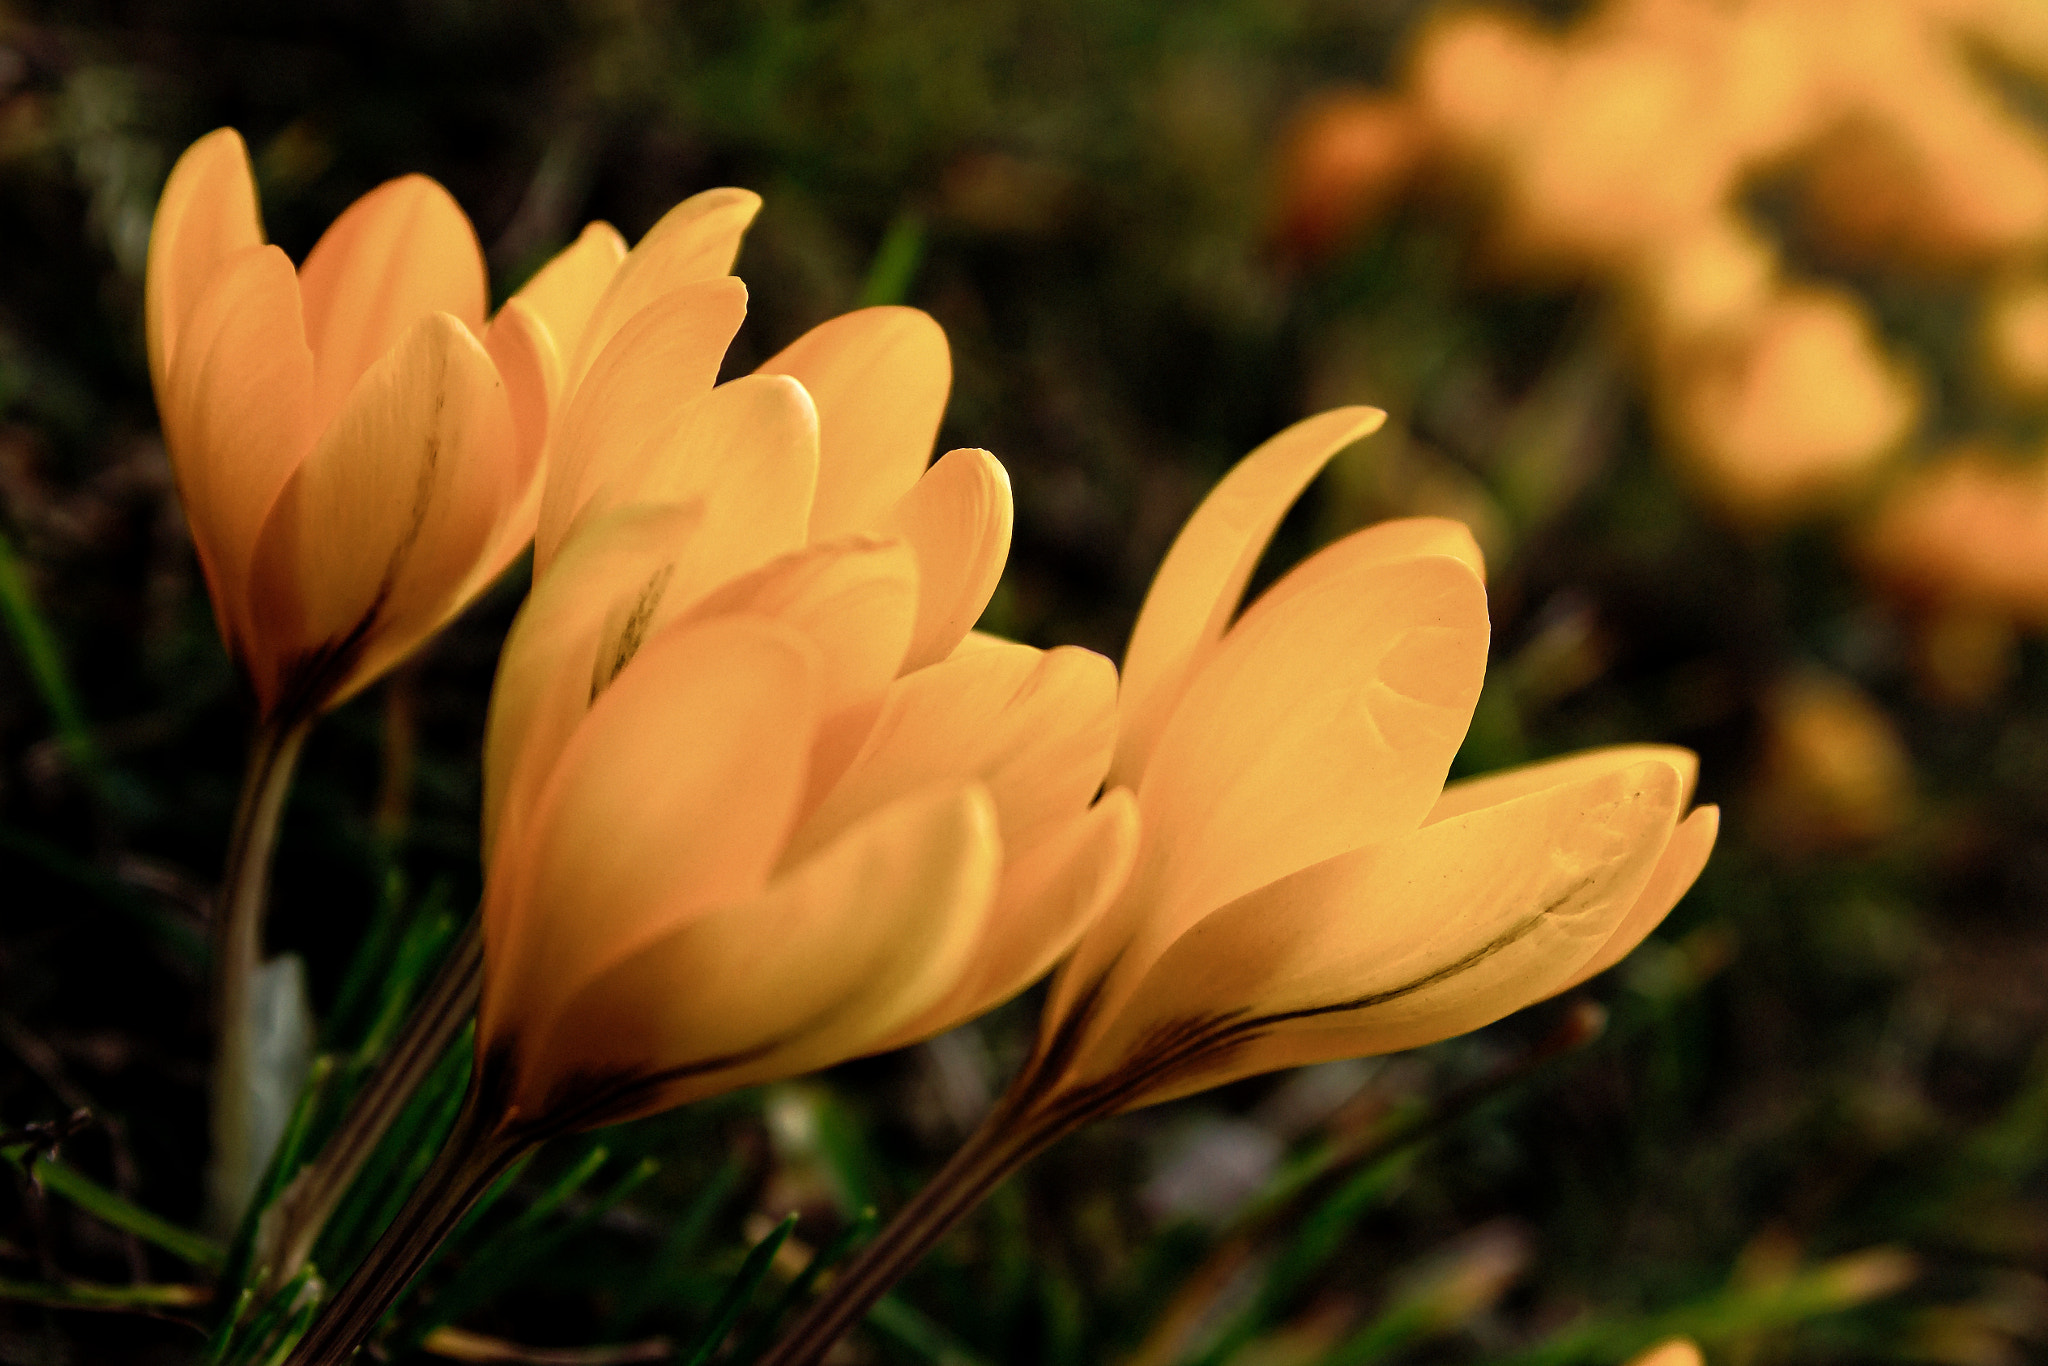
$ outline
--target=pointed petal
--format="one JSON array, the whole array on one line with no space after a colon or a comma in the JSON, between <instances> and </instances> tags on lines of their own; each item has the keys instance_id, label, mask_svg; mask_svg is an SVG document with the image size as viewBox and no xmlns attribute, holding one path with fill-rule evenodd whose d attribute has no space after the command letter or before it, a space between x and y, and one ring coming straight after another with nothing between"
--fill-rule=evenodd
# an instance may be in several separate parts
<instances>
[{"instance_id":1,"label":"pointed petal","mask_svg":"<svg viewBox=\"0 0 2048 1366\"><path fill-rule=\"evenodd\" d=\"M1237 608L1249 577L1289 507L1335 454L1383 424L1385 414L1367 407L1337 409L1299 422L1267 441L1237 464L1206 497L1174 541L1149 590L1124 659L1121 705L1123 720L1114 772L1119 783L1135 787L1199 648L1220 638Z\"/></svg>"},{"instance_id":2,"label":"pointed petal","mask_svg":"<svg viewBox=\"0 0 2048 1366\"><path fill-rule=\"evenodd\" d=\"M594 700L592 686L606 625L621 615L651 617L669 588L703 518L702 506L651 505L626 509L594 521L566 544L547 575L538 578L506 637L490 699L483 755L483 850L487 868L500 837L519 838L512 826L531 810L562 750Z\"/></svg>"},{"instance_id":3,"label":"pointed petal","mask_svg":"<svg viewBox=\"0 0 2048 1366\"><path fill-rule=\"evenodd\" d=\"M1117 789L1030 851L1010 851L993 908L958 983L945 996L892 1035L886 1047L898 1047L941 1033L1010 999L1048 972L1119 892L1131 868L1138 841L1138 808L1128 789Z\"/></svg>"},{"instance_id":4,"label":"pointed petal","mask_svg":"<svg viewBox=\"0 0 2048 1366\"><path fill-rule=\"evenodd\" d=\"M1697 778L1698 758L1692 751L1672 745L1640 744L1597 748L1459 781L1446 787L1424 823L1428 824L1606 772L1618 771L1642 762L1657 761L1670 765L1679 775L1684 799L1689 801Z\"/></svg>"},{"instance_id":5,"label":"pointed petal","mask_svg":"<svg viewBox=\"0 0 2048 1366\"><path fill-rule=\"evenodd\" d=\"M263 521L316 434L309 413L315 368L303 338L297 284L288 258L276 247L251 247L224 265L187 319L172 363L162 415L166 443L226 644L252 666L249 612L250 571Z\"/></svg>"},{"instance_id":6,"label":"pointed petal","mask_svg":"<svg viewBox=\"0 0 2048 1366\"><path fill-rule=\"evenodd\" d=\"M598 302L616 274L628 250L622 237L610 224L601 221L589 223L573 243L546 262L512 298L545 325L557 351L565 360L576 353L584 330Z\"/></svg>"},{"instance_id":7,"label":"pointed petal","mask_svg":"<svg viewBox=\"0 0 2048 1366\"><path fill-rule=\"evenodd\" d=\"M725 350L745 316L746 290L738 280L722 277L678 288L641 311L615 338L579 383L569 386L551 438L535 547L536 572L543 572L568 528L594 491L614 477L614 471L670 437L686 407L711 389Z\"/></svg>"},{"instance_id":8,"label":"pointed petal","mask_svg":"<svg viewBox=\"0 0 2048 1366\"><path fill-rule=\"evenodd\" d=\"M827 717L880 694L898 672L909 642L918 600L917 563L909 548L900 542L851 537L794 551L711 592L685 614L690 621L731 614L766 616L786 623L809 638L820 654L821 714Z\"/></svg>"},{"instance_id":9,"label":"pointed petal","mask_svg":"<svg viewBox=\"0 0 2048 1366\"><path fill-rule=\"evenodd\" d=\"M468 219L446 190L425 176L413 175L386 182L351 204L317 242L299 271L308 340L315 354L318 377L317 410L323 423L338 410L363 374L426 316L440 311L453 315L474 334L482 334L487 302L487 283L481 250Z\"/></svg>"},{"instance_id":10,"label":"pointed petal","mask_svg":"<svg viewBox=\"0 0 2048 1366\"><path fill-rule=\"evenodd\" d=\"M1416 517L1381 522L1346 535L1295 566L1259 596L1260 604L1275 604L1335 576L1373 565L1432 556L1444 556L1463 562L1483 584L1485 577L1484 557L1466 524L1446 518ZM1198 666L1213 644L1197 652L1194 666Z\"/></svg>"},{"instance_id":11,"label":"pointed petal","mask_svg":"<svg viewBox=\"0 0 2048 1366\"><path fill-rule=\"evenodd\" d=\"M783 377L746 376L713 389L685 407L661 436L635 445L621 445L605 455L601 480L588 481L578 518L634 503L705 500L708 508L707 534L724 536L732 556L729 577L749 570L802 543L817 460L817 421L808 395L795 382Z\"/></svg>"},{"instance_id":12,"label":"pointed petal","mask_svg":"<svg viewBox=\"0 0 2048 1366\"><path fill-rule=\"evenodd\" d=\"M1075 1066L1077 1077L1113 1073L1160 1027L1182 1021L1241 1017L1246 1045L1165 1080L1137 1103L1157 1101L1279 1066L1397 1051L1481 1027L1553 992L1600 950L1640 896L1674 831L1683 796L1678 772L1654 758L1440 821L1383 846L1343 854L1257 889L1193 927L1157 960L1141 985Z\"/></svg>"},{"instance_id":13,"label":"pointed petal","mask_svg":"<svg viewBox=\"0 0 2048 1366\"><path fill-rule=\"evenodd\" d=\"M145 296L146 337L152 382L160 404L164 402L171 365L183 327L218 269L231 258L265 242L247 149L235 129L221 128L196 141L180 157L167 180L153 220L147 258Z\"/></svg>"},{"instance_id":14,"label":"pointed petal","mask_svg":"<svg viewBox=\"0 0 2048 1366\"><path fill-rule=\"evenodd\" d=\"M722 188L701 192L668 211L621 262L590 314L567 370L573 387L618 334L645 308L678 288L729 275L742 237L760 207L760 197L744 189Z\"/></svg>"},{"instance_id":15,"label":"pointed petal","mask_svg":"<svg viewBox=\"0 0 2048 1366\"><path fill-rule=\"evenodd\" d=\"M1434 802L1471 716L1483 677L1488 633L1483 587L1465 563L1448 557L1359 566L1270 605L1261 600L1236 624L1187 687L1151 756L1139 794L1145 841L1128 895L1076 952L1076 970L1099 970L1121 954L1107 1000L1111 1002L1179 935L1203 916L1257 887L1345 851L1394 838L1416 827Z\"/></svg>"},{"instance_id":16,"label":"pointed petal","mask_svg":"<svg viewBox=\"0 0 2048 1366\"><path fill-rule=\"evenodd\" d=\"M927 314L912 308L891 306L864 309L831 319L808 332L760 367L760 373L793 375L814 396L820 416L822 447L818 492L811 523L812 540L872 528L917 481L929 462L951 384L950 352L942 329Z\"/></svg>"},{"instance_id":17,"label":"pointed petal","mask_svg":"<svg viewBox=\"0 0 2048 1366\"><path fill-rule=\"evenodd\" d=\"M1678 826L1636 902L1597 953L1557 990L1565 991L1612 967L1642 942L1669 913L1697 879L1714 847L1719 825L1719 808L1710 805L1696 809Z\"/></svg>"},{"instance_id":18,"label":"pointed petal","mask_svg":"<svg viewBox=\"0 0 2048 1366\"><path fill-rule=\"evenodd\" d=\"M1114 669L1105 658L1071 646L1041 653L1023 645L959 656L905 676L891 684L857 754L792 837L782 865L792 867L870 812L930 785L974 779L988 786L1000 817L1005 847L1022 852L1045 840L1059 824L1084 812L1098 789L1114 740Z\"/></svg>"},{"instance_id":19,"label":"pointed petal","mask_svg":"<svg viewBox=\"0 0 2048 1366\"><path fill-rule=\"evenodd\" d=\"M815 720L814 651L794 631L770 621L728 618L650 639L636 660L595 703L562 752L519 841L498 843L486 903L486 988L480 1030L484 1038L542 1037L550 1020L594 974L628 948L710 907L748 900L761 893L794 813Z\"/></svg>"},{"instance_id":20,"label":"pointed petal","mask_svg":"<svg viewBox=\"0 0 2048 1366\"><path fill-rule=\"evenodd\" d=\"M462 605L459 596L514 493L507 478L515 444L505 393L488 356L464 324L445 313L424 317L370 369L279 495L258 539L251 592L253 628L266 643L273 663L254 675L263 704L324 708L345 699L431 635Z\"/></svg>"},{"instance_id":21,"label":"pointed petal","mask_svg":"<svg viewBox=\"0 0 2048 1366\"><path fill-rule=\"evenodd\" d=\"M987 451L963 448L944 455L897 503L881 524L890 533L902 536L915 551L921 587L915 635L904 664L906 672L942 660L953 651L985 610L1001 576L1010 546L1013 516L1010 484L1005 470Z\"/></svg>"},{"instance_id":22,"label":"pointed petal","mask_svg":"<svg viewBox=\"0 0 2048 1366\"><path fill-rule=\"evenodd\" d=\"M747 901L694 917L625 953L581 990L539 1047L522 1059L521 1108L547 1114L604 1079L669 1077L594 1122L614 1122L763 1080L806 1072L873 1050L897 1024L952 983L987 911L1001 851L988 798L970 787L919 795L877 813L820 855Z\"/></svg>"}]
</instances>

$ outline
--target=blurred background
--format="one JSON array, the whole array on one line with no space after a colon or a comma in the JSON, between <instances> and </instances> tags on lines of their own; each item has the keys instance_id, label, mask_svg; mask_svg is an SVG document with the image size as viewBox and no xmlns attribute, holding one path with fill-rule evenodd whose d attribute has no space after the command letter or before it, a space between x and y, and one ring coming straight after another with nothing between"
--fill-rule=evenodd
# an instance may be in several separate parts
<instances>
[{"instance_id":1,"label":"blurred background","mask_svg":"<svg viewBox=\"0 0 2048 1366\"><path fill-rule=\"evenodd\" d=\"M2024 1362L2048 1355L2048 407L2048 7L2039 0L1649 0L1471 5L1405 0L396 0L275 5L202 0L0 0L0 1150L60 1140L70 1166L176 1224L196 1221L204 1130L204 917L239 774L250 703L218 644L155 424L141 340L141 274L154 199L177 152L223 123L249 139L271 235L297 258L352 197L409 170L440 178L472 214L502 297L592 217L635 237L688 193L738 183L767 199L739 261L753 304L729 368L739 374L823 318L874 301L926 308L951 337L957 377L942 444L987 446L1013 474L1017 544L986 628L1115 654L1173 531L1228 464L1297 416L1347 401L1382 405L1393 421L1337 461L1286 525L1262 577L1360 524L1420 512L1467 520L1489 555L1495 655L1462 773L1627 739L1692 745L1725 831L1705 878L1648 945L1576 996L1422 1052L1259 1080L1098 1126L1035 1163L901 1287L843 1361L975 1363L1615 1362L1675 1331L1699 1337L1711 1362ZM591 1363L752 1354L804 1259L900 1202L970 1128L1029 1040L1030 1000L924 1047L557 1146L448 1250L388 1338L394 1359ZM415 661L316 731L284 826L270 940L306 960L325 1053L357 1066L474 898L479 732L498 642L525 589L520 569ZM184 1260L11 1169L0 1192L0 1363L196 1362L211 1318L203 1250ZM77 1285L171 1287L83 1311L50 1290ZM744 1254L794 1211L774 1258Z\"/></svg>"}]
</instances>

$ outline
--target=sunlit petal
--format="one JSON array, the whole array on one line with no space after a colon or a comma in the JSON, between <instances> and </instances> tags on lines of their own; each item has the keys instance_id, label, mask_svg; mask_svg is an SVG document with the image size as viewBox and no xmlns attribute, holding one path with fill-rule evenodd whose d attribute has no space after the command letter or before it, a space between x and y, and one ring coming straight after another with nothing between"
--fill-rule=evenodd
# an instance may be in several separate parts
<instances>
[{"instance_id":1,"label":"sunlit petal","mask_svg":"<svg viewBox=\"0 0 2048 1366\"><path fill-rule=\"evenodd\" d=\"M514 296L512 301L528 309L546 328L565 364L577 351L586 325L628 251L622 236L608 223L594 222L586 226L573 243L544 264Z\"/></svg>"},{"instance_id":2,"label":"sunlit petal","mask_svg":"<svg viewBox=\"0 0 2048 1366\"><path fill-rule=\"evenodd\" d=\"M160 403L165 400L172 360L185 324L218 269L231 258L265 241L246 147L237 131L224 127L198 140L181 155L166 183L153 220L147 257L145 310L147 347L152 380Z\"/></svg>"},{"instance_id":3,"label":"sunlit petal","mask_svg":"<svg viewBox=\"0 0 2048 1366\"><path fill-rule=\"evenodd\" d=\"M983 614L1001 576L1010 546L1013 514L1009 477L999 462L985 450L965 449L950 452L931 467L884 518L881 526L907 540L916 555L922 585L916 632L904 664L908 670L945 659Z\"/></svg>"},{"instance_id":4,"label":"sunlit petal","mask_svg":"<svg viewBox=\"0 0 2048 1366\"><path fill-rule=\"evenodd\" d=\"M1618 963L1655 929L1696 881L1712 851L1719 829L1719 808L1707 805L1694 811L1678 826L1641 893L1599 951L1557 990L1567 990Z\"/></svg>"},{"instance_id":5,"label":"sunlit petal","mask_svg":"<svg viewBox=\"0 0 2048 1366\"><path fill-rule=\"evenodd\" d=\"M1618 771L1648 760L1669 764L1680 776L1683 798L1689 801L1697 778L1698 758L1692 751L1677 746L1642 744L1597 748L1458 781L1447 786L1423 823L1429 824L1550 788L1580 781L1607 772Z\"/></svg>"}]
</instances>

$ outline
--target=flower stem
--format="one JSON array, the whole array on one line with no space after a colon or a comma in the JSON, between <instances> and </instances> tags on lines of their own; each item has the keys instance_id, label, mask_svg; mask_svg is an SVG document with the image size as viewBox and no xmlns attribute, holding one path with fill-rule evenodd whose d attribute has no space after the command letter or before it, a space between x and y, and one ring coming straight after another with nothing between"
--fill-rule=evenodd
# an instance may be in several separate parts
<instances>
[{"instance_id":1,"label":"flower stem","mask_svg":"<svg viewBox=\"0 0 2048 1366\"><path fill-rule=\"evenodd\" d=\"M473 916L428 988L409 1013L399 1035L353 1100L342 1122L312 1162L263 1215L255 1260L268 1264L263 1283L272 1290L288 1282L305 1263L328 1218L419 1085L446 1052L476 1008L480 990L483 949L480 916Z\"/></svg>"},{"instance_id":2,"label":"flower stem","mask_svg":"<svg viewBox=\"0 0 2048 1366\"><path fill-rule=\"evenodd\" d=\"M215 1039L211 1125L213 1151L208 1183L209 1225L217 1231L232 1231L253 1191L268 1154L256 1152L257 1140L251 1128L254 1057L252 983L262 960L262 933L271 862L285 801L310 721L264 721L252 740L241 793L231 831L213 929L213 999Z\"/></svg>"},{"instance_id":3,"label":"flower stem","mask_svg":"<svg viewBox=\"0 0 2048 1366\"><path fill-rule=\"evenodd\" d=\"M1091 1113L1035 1108L1029 1099L1020 1104L1007 1098L997 1106L940 1171L840 1273L768 1353L753 1366L814 1366L924 1254L998 1185L1032 1157L1091 1118Z\"/></svg>"},{"instance_id":4,"label":"flower stem","mask_svg":"<svg viewBox=\"0 0 2048 1366\"><path fill-rule=\"evenodd\" d=\"M387 1311L472 1206L537 1140L533 1137L510 1135L483 1117L473 1088L440 1152L393 1221L334 1298L322 1310L286 1362L286 1366L343 1366L372 1334Z\"/></svg>"}]
</instances>

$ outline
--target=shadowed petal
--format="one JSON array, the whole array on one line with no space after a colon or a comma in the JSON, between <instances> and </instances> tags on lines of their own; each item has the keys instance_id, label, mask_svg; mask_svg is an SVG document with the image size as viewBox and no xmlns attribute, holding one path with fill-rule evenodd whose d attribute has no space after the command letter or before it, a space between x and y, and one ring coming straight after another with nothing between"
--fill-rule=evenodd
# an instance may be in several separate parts
<instances>
[{"instance_id":1,"label":"shadowed petal","mask_svg":"<svg viewBox=\"0 0 2048 1366\"><path fill-rule=\"evenodd\" d=\"M198 140L179 157L166 183L152 223L147 257L145 310L147 347L152 381L160 404L165 401L173 357L186 321L219 268L231 258L265 241L246 147L237 131L224 127Z\"/></svg>"},{"instance_id":2,"label":"shadowed petal","mask_svg":"<svg viewBox=\"0 0 2048 1366\"><path fill-rule=\"evenodd\" d=\"M873 528L918 480L930 459L951 384L950 352L942 329L929 316L916 309L892 306L863 309L831 319L811 330L760 367L760 373L793 375L812 394L820 415L822 445L817 497L809 534L815 540Z\"/></svg>"},{"instance_id":3,"label":"shadowed petal","mask_svg":"<svg viewBox=\"0 0 2048 1366\"><path fill-rule=\"evenodd\" d=\"M440 627L462 605L455 595L469 576L513 494L508 481L514 441L505 394L489 358L465 325L447 314L422 318L398 345L373 365L279 495L258 539L252 586L252 612L260 638L274 643L275 659L251 662L253 681L267 709L289 694L288 705L316 708L338 703Z\"/></svg>"},{"instance_id":4,"label":"shadowed petal","mask_svg":"<svg viewBox=\"0 0 2048 1366\"><path fill-rule=\"evenodd\" d=\"M1385 415L1375 409L1356 407L1331 411L1299 422L1264 443L1235 466L1201 503L1177 537L1150 587L1125 656L1120 704L1123 718L1114 773L1118 783L1135 787L1200 647L1221 637L1233 615L1255 565L1289 507L1335 453L1381 426Z\"/></svg>"},{"instance_id":5,"label":"shadowed petal","mask_svg":"<svg viewBox=\"0 0 2048 1366\"><path fill-rule=\"evenodd\" d=\"M763 1080L801 1073L873 1050L904 1019L923 1008L956 979L988 908L1001 855L990 802L977 787L920 794L876 813L825 851L748 901L690 916L681 924L627 950L578 992L538 1050L521 1061L523 1104L548 1113L586 1077L678 1075L604 1118L605 1123Z\"/></svg>"},{"instance_id":6,"label":"shadowed petal","mask_svg":"<svg viewBox=\"0 0 2048 1366\"><path fill-rule=\"evenodd\" d=\"M351 204L317 242L299 272L308 341L316 357L318 415L322 425L337 412L366 371L424 317L437 312L450 314L476 335L482 334L487 303L487 284L481 251L468 219L444 188L424 176L412 175L386 182Z\"/></svg>"},{"instance_id":7,"label":"shadowed petal","mask_svg":"<svg viewBox=\"0 0 2048 1366\"><path fill-rule=\"evenodd\" d=\"M1014 515L1007 471L987 451L963 448L948 453L930 468L883 519L883 527L908 541L917 558L921 587L916 630L903 667L908 671L942 660L953 651L983 613L1001 576L1009 550Z\"/></svg>"},{"instance_id":8,"label":"shadowed petal","mask_svg":"<svg viewBox=\"0 0 2048 1366\"><path fill-rule=\"evenodd\" d=\"M595 702L559 757L520 839L496 845L485 910L487 978L479 1032L489 1041L516 1029L528 1038L544 1036L546 1023L591 976L626 948L705 908L750 899L762 890L793 816L816 718L815 651L796 632L776 622L726 618L658 635Z\"/></svg>"}]
</instances>

